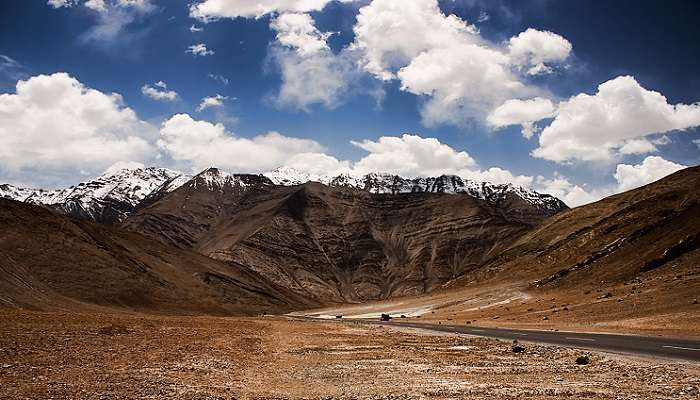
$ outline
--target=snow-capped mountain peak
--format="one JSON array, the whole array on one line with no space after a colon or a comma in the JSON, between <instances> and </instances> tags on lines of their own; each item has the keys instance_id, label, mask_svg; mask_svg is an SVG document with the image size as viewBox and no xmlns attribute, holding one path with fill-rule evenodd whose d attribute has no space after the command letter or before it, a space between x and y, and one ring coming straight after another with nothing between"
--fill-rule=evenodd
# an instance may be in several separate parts
<instances>
[{"instance_id":1,"label":"snow-capped mountain peak","mask_svg":"<svg viewBox=\"0 0 700 400\"><path fill-rule=\"evenodd\" d=\"M557 211L567 208L564 203L552 196L539 193L533 190L509 184L494 184L487 182L479 182L467 179L454 175L444 175L437 177L404 178L397 175L382 173L371 173L361 176L350 174L343 174L335 176L308 174L289 167L282 167L263 175L271 179L277 185L293 186L311 182L318 182L329 186L342 187L351 187L376 194L400 194L421 192L453 194L463 194L495 204L503 202L506 197L513 195L539 208L553 211Z\"/></svg>"},{"instance_id":2,"label":"snow-capped mountain peak","mask_svg":"<svg viewBox=\"0 0 700 400\"><path fill-rule=\"evenodd\" d=\"M169 191L173 190L190 180L190 177L169 169L168 168L125 168L104 174L90 181L84 182L64 189L52 190L17 188L10 185L0 185L0 197L36 204L41 204L75 216L81 216L104 222L118 222L122 220L144 199L151 194L162 189ZM105 212L108 207L111 211Z\"/></svg>"}]
</instances>

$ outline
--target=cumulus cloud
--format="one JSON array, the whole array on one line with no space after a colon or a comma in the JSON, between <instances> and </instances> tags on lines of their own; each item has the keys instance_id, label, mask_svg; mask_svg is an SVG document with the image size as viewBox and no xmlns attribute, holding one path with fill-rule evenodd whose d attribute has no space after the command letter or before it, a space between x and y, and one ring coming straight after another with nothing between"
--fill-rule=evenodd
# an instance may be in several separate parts
<instances>
[{"instance_id":1,"label":"cumulus cloud","mask_svg":"<svg viewBox=\"0 0 700 400\"><path fill-rule=\"evenodd\" d=\"M424 124L433 126L445 123L461 124L472 118L481 119L497 105L512 97L526 96L537 93L518 80L508 69L508 58L500 52L482 46L471 44L464 44L445 48L431 49L415 57L410 64L399 71L398 76L402 83L402 89L417 95L429 96L421 112Z\"/></svg>"},{"instance_id":2,"label":"cumulus cloud","mask_svg":"<svg viewBox=\"0 0 700 400\"><path fill-rule=\"evenodd\" d=\"M141 90L144 95L150 98L155 100L168 101L176 101L179 97L176 91L168 90L166 82L160 81L151 86L147 84L142 86Z\"/></svg>"},{"instance_id":3,"label":"cumulus cloud","mask_svg":"<svg viewBox=\"0 0 700 400\"><path fill-rule=\"evenodd\" d=\"M171 158L181 166L188 168L195 172L214 166L230 171L243 173L247 172L256 173L274 169L284 164L296 155L306 153L320 153L325 149L319 144L312 140L288 137L275 132L257 136L250 139L237 137L230 132L221 124L213 124L207 121L197 120L186 114L177 114L163 123L160 130L159 147L169 154Z\"/></svg>"},{"instance_id":4,"label":"cumulus cloud","mask_svg":"<svg viewBox=\"0 0 700 400\"><path fill-rule=\"evenodd\" d=\"M151 143L155 137L155 129L139 119L132 109L124 106L121 96L117 94L107 94L87 87L74 78L63 72L50 75L39 75L17 83L15 93L0 94L0 174L10 179L20 180L30 176L41 175L42 179L49 180L53 177L58 180L81 175L98 173L118 161L142 161L151 159L155 154L155 148Z\"/></svg>"},{"instance_id":5,"label":"cumulus cloud","mask_svg":"<svg viewBox=\"0 0 700 400\"><path fill-rule=\"evenodd\" d=\"M687 167L664 159L658 156L648 156L638 165L618 164L614 176L616 184L590 189L571 183L565 176L556 173L552 179L546 179L542 176L538 177L535 183L535 189L541 192L550 194L559 198L569 206L574 207L594 202L608 196L637 188L652 183Z\"/></svg>"},{"instance_id":6,"label":"cumulus cloud","mask_svg":"<svg viewBox=\"0 0 700 400\"><path fill-rule=\"evenodd\" d=\"M546 118L554 117L555 107L551 100L539 97L536 98L525 100L512 99L505 102L490 113L487 118L487 124L495 128L499 128L512 125L521 125L523 136L529 139L537 132L536 122Z\"/></svg>"},{"instance_id":7,"label":"cumulus cloud","mask_svg":"<svg viewBox=\"0 0 700 400\"><path fill-rule=\"evenodd\" d=\"M437 0L416 0L408 2L399 0L375 0L360 10L354 30L355 40L351 47L360 52L362 67L377 78L386 81L398 79L403 90L426 98L421 112L424 124L431 126L447 123L461 125L471 120L482 122L487 115L507 100L532 97L543 95L545 91L528 84L519 73L523 65L529 65L534 62L541 64L561 61L563 57L551 43L566 40L549 32L529 30L512 39L512 50L506 46L490 42L481 37L476 27L454 15L445 15L440 9Z\"/></svg>"},{"instance_id":8,"label":"cumulus cloud","mask_svg":"<svg viewBox=\"0 0 700 400\"><path fill-rule=\"evenodd\" d=\"M205 44L201 43L193 45L192 45L187 48L186 52L195 56L208 56L216 54L213 50L209 50Z\"/></svg>"},{"instance_id":9,"label":"cumulus cloud","mask_svg":"<svg viewBox=\"0 0 700 400\"><path fill-rule=\"evenodd\" d=\"M190 6L190 16L204 21L208 21L223 18L258 18L268 14L291 12L299 12L303 13L322 10L331 0L203 0ZM354 0L340 0L345 2Z\"/></svg>"},{"instance_id":10,"label":"cumulus cloud","mask_svg":"<svg viewBox=\"0 0 700 400\"><path fill-rule=\"evenodd\" d=\"M319 104L327 108L333 108L339 105L343 96L347 93L355 72L354 64L348 52L333 54L326 42L331 33L319 32L309 14L283 14L271 21L270 28L276 31L276 41L271 47L271 58L280 70L282 77L282 84L274 100L277 105L307 111L311 105Z\"/></svg>"},{"instance_id":11,"label":"cumulus cloud","mask_svg":"<svg viewBox=\"0 0 700 400\"><path fill-rule=\"evenodd\" d=\"M405 134L401 136L385 136L375 140L353 141L352 144L368 153L356 161L340 160L326 154L300 154L289 161L285 166L291 167L312 176L335 175L342 173L360 176L370 173L385 173L394 174L409 178L448 175L456 175L477 181L485 181L495 183L512 183L519 186L528 187L533 181L532 177L514 174L504 169L496 167L481 169L473 158L466 151L458 151L434 138L424 138L417 135Z\"/></svg>"},{"instance_id":12,"label":"cumulus cloud","mask_svg":"<svg viewBox=\"0 0 700 400\"><path fill-rule=\"evenodd\" d=\"M190 32L194 33L198 33L204 31L204 28L195 26L196 25L191 25L190 29L189 27Z\"/></svg>"},{"instance_id":13,"label":"cumulus cloud","mask_svg":"<svg viewBox=\"0 0 700 400\"><path fill-rule=\"evenodd\" d=\"M317 29L311 16L307 14L297 13L289 13L283 14L271 21L270 28L277 32L276 37L279 44L286 47L293 49L302 56L310 55L329 50L327 40L333 33L322 33Z\"/></svg>"},{"instance_id":14,"label":"cumulus cloud","mask_svg":"<svg viewBox=\"0 0 700 400\"><path fill-rule=\"evenodd\" d=\"M610 188L598 188L590 190L578 185L571 183L569 179L561 174L555 173L553 177L549 179L542 176L538 176L534 184L535 189L542 193L553 195L561 200L570 207L576 207L597 201L615 192Z\"/></svg>"},{"instance_id":15,"label":"cumulus cloud","mask_svg":"<svg viewBox=\"0 0 700 400\"><path fill-rule=\"evenodd\" d=\"M197 112L200 112L208 108L215 107L223 107L224 101L228 99L228 97L218 94L214 95L216 96L211 96L203 98L199 105L196 109Z\"/></svg>"},{"instance_id":16,"label":"cumulus cloud","mask_svg":"<svg viewBox=\"0 0 700 400\"><path fill-rule=\"evenodd\" d=\"M634 189L656 181L680 170L687 168L687 166L675 163L664 159L658 156L649 156L643 160L641 164L634 165L622 164L618 165L614 176L618 183L618 191L624 191Z\"/></svg>"},{"instance_id":17,"label":"cumulus cloud","mask_svg":"<svg viewBox=\"0 0 700 400\"><path fill-rule=\"evenodd\" d=\"M475 160L466 152L459 152L433 138L423 138L416 135L405 134L400 137L382 137L375 141L367 140L359 142L354 141L350 143L370 153L354 164L354 169L361 174L373 172L385 172L409 177L422 176L432 176L453 173L477 166Z\"/></svg>"},{"instance_id":18,"label":"cumulus cloud","mask_svg":"<svg viewBox=\"0 0 700 400\"><path fill-rule=\"evenodd\" d=\"M360 9L354 31L356 39L353 46L362 51L363 55L362 61L366 70L382 80L390 80L396 78L396 72L407 65L420 54L431 49L448 47L453 44L476 43L480 41L477 29L454 15L446 16L440 11L436 0L417 0L413 1L389 0L375 0Z\"/></svg>"},{"instance_id":19,"label":"cumulus cloud","mask_svg":"<svg viewBox=\"0 0 700 400\"><path fill-rule=\"evenodd\" d=\"M575 160L590 161L609 161L622 154L637 153L641 151L654 151L649 144L638 140L650 135L677 130L683 130L700 125L700 104L681 104L671 105L664 96L657 92L645 89L631 76L621 76L601 84L596 94L592 95L582 93L560 104L555 119L542 132L539 139L539 147L532 153L536 157L559 162Z\"/></svg>"},{"instance_id":20,"label":"cumulus cloud","mask_svg":"<svg viewBox=\"0 0 700 400\"><path fill-rule=\"evenodd\" d=\"M512 63L517 66L523 68L527 68L527 75L536 75L545 74L553 72L551 64L564 62L569 56L573 47L571 43L563 37L550 31L541 31L531 28L510 39L508 45L509 55Z\"/></svg>"}]
</instances>

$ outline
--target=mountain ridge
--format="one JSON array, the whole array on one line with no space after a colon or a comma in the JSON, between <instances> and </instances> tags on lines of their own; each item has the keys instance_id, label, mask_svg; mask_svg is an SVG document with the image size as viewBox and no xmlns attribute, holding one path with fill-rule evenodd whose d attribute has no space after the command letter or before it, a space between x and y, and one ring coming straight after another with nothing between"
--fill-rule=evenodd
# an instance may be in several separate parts
<instances>
[{"instance_id":1,"label":"mountain ridge","mask_svg":"<svg viewBox=\"0 0 700 400\"><path fill-rule=\"evenodd\" d=\"M509 197L519 198L546 212L555 213L568 208L562 201L553 196L510 184L494 184L469 180L455 175L444 175L437 177L406 178L392 174L374 173L358 176L347 174L314 176L285 167L263 174L231 174L212 167L192 176L164 168L148 167L149 168L121 169L112 173L106 173L92 180L62 189L50 190L26 188L0 183L0 197L45 206L64 214L105 223L121 223L137 209L181 187L197 176L211 175L206 184L224 185L228 179L246 184L245 180L263 184L283 186L296 186L315 181L330 187L345 187L363 190L373 194L404 194L422 192L465 195L484 200L495 206Z\"/></svg>"}]
</instances>

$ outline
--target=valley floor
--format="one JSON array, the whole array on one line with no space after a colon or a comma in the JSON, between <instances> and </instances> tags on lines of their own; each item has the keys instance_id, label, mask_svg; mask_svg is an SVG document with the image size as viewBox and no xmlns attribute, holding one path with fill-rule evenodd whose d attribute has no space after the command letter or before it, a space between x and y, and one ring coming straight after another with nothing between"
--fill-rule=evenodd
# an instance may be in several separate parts
<instances>
[{"instance_id":1,"label":"valley floor","mask_svg":"<svg viewBox=\"0 0 700 400\"><path fill-rule=\"evenodd\" d=\"M623 357L599 353L590 353L591 364L583 366L576 365L575 360L583 351L524 343L525 353L513 353L509 342L463 336L429 334L416 330L359 325L349 321L343 322L296 321L277 317L244 318L178 317L125 314L101 315L15 312L0 312L0 396L4 399L42 399L57 398L90 399L172 398L179 399L490 399L549 399L564 397L594 399L697 399L700 394L700 365L675 361Z\"/></svg>"}]
</instances>

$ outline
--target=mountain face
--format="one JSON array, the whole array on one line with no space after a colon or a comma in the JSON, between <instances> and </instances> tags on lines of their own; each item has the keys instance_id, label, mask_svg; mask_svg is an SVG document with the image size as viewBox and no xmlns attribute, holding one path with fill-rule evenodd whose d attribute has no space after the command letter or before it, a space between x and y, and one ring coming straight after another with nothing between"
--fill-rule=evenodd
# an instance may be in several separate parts
<instances>
[{"instance_id":1,"label":"mountain face","mask_svg":"<svg viewBox=\"0 0 700 400\"><path fill-rule=\"evenodd\" d=\"M359 180L336 177L323 184L316 182L300 183L286 176L230 175L211 168L198 175L178 189L139 209L123 223L125 228L183 249L191 249L212 258L248 268L301 296L320 302L359 301L425 293L460 275L464 271L489 259L545 218L565 208L564 204L554 198L506 185L477 184L454 177L409 180L387 175L369 175Z\"/></svg>"},{"instance_id":2,"label":"mountain face","mask_svg":"<svg viewBox=\"0 0 700 400\"><path fill-rule=\"evenodd\" d=\"M41 189L18 188L10 185L0 185L0 197L38 205L43 205L62 214L104 223L117 223L122 221L135 210L138 205L151 194L162 191L166 192L171 191L188 181L190 177L171 170L160 168L146 168L142 169L123 169L113 173L107 173L91 181L64 189L49 191Z\"/></svg>"},{"instance_id":3,"label":"mountain face","mask_svg":"<svg viewBox=\"0 0 700 400\"><path fill-rule=\"evenodd\" d=\"M498 256L471 271L452 284L456 286L495 284L501 282L522 283L531 293L546 293L555 298L574 298L578 304L592 303L596 305L614 297L616 307L605 311L610 319L642 319L646 316L681 314L685 322L697 323L698 307L692 303L700 291L700 166L684 170L644 187L609 197L598 202L562 212L548 219L512 243Z\"/></svg>"},{"instance_id":4,"label":"mountain face","mask_svg":"<svg viewBox=\"0 0 700 400\"><path fill-rule=\"evenodd\" d=\"M264 312L283 312L317 305L269 282L249 269L218 261L190 251L178 249L113 226L68 217L38 206L4 199L0 200L0 308L7 307L42 310L72 310L91 312L115 309L178 314L256 314Z\"/></svg>"}]
</instances>

